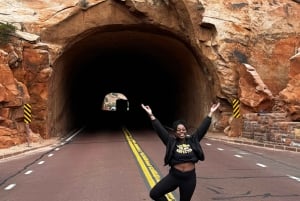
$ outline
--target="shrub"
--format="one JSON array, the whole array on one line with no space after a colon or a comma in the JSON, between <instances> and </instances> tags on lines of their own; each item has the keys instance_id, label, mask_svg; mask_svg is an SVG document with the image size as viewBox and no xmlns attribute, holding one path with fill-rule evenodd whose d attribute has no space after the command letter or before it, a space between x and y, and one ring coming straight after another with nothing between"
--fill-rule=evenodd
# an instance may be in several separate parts
<instances>
[{"instance_id":1,"label":"shrub","mask_svg":"<svg viewBox=\"0 0 300 201\"><path fill-rule=\"evenodd\" d=\"M9 42L10 40L10 36L16 31L16 27L8 23L5 24L5 23L0 22L0 44L5 44Z\"/></svg>"},{"instance_id":2,"label":"shrub","mask_svg":"<svg viewBox=\"0 0 300 201\"><path fill-rule=\"evenodd\" d=\"M79 0L79 6L82 8L87 8L87 7L89 3L88 4L87 0Z\"/></svg>"}]
</instances>

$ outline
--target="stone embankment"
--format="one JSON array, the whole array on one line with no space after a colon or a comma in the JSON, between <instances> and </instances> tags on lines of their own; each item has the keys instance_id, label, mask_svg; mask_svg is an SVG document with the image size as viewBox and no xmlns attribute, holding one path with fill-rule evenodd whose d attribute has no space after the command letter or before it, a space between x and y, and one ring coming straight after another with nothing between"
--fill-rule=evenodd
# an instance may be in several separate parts
<instances>
[{"instance_id":1,"label":"stone embankment","mask_svg":"<svg viewBox=\"0 0 300 201\"><path fill-rule=\"evenodd\" d=\"M284 150L286 146L289 149L295 149L300 148L300 122L292 122L288 121L286 113L249 113L244 115L243 116L243 126L242 137L254 140L258 142L266 142L272 146L282 147Z\"/></svg>"}]
</instances>

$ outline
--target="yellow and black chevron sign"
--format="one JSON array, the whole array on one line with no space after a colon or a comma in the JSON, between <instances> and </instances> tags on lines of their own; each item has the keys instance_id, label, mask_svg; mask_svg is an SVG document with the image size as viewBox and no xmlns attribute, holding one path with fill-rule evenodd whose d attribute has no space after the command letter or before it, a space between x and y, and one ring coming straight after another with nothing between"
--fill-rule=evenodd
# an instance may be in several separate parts
<instances>
[{"instance_id":1,"label":"yellow and black chevron sign","mask_svg":"<svg viewBox=\"0 0 300 201\"><path fill-rule=\"evenodd\" d=\"M24 104L24 123L29 124L31 121L32 116L31 115L31 105L29 104Z\"/></svg>"},{"instance_id":2,"label":"yellow and black chevron sign","mask_svg":"<svg viewBox=\"0 0 300 201\"><path fill-rule=\"evenodd\" d=\"M233 110L233 115L235 118L239 118L240 116L240 101L238 99L234 99L232 102Z\"/></svg>"}]
</instances>

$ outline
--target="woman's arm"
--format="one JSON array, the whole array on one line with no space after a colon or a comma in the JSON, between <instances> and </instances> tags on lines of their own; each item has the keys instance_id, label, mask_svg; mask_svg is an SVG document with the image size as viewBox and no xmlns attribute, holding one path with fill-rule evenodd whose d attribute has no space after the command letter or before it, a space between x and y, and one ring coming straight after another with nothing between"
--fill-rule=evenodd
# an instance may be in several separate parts
<instances>
[{"instance_id":1,"label":"woman's arm","mask_svg":"<svg viewBox=\"0 0 300 201\"><path fill-rule=\"evenodd\" d=\"M146 111L149 116L151 120L155 120L156 119L152 112L152 108L151 110L150 106L142 104L141 103L142 108Z\"/></svg>"},{"instance_id":2,"label":"woman's arm","mask_svg":"<svg viewBox=\"0 0 300 201\"><path fill-rule=\"evenodd\" d=\"M199 141L204 137L207 132L209 128L211 123L211 119L213 114L217 109L220 105L220 103L216 103L218 104L213 104L210 109L210 111L206 118L203 121L200 126L196 131L195 135L197 136L197 140Z\"/></svg>"},{"instance_id":3,"label":"woman's arm","mask_svg":"<svg viewBox=\"0 0 300 201\"><path fill-rule=\"evenodd\" d=\"M142 104L141 105L142 107L146 112L151 120L152 125L154 129L158 135L165 145L166 145L168 141L169 135L168 131L165 129L158 119L156 119L156 118L153 114L151 109L150 106Z\"/></svg>"},{"instance_id":4,"label":"woman's arm","mask_svg":"<svg viewBox=\"0 0 300 201\"><path fill-rule=\"evenodd\" d=\"M219 101L217 104L213 104L210 109L210 111L208 115L210 118L211 118L213 114L217 109L220 105Z\"/></svg>"}]
</instances>

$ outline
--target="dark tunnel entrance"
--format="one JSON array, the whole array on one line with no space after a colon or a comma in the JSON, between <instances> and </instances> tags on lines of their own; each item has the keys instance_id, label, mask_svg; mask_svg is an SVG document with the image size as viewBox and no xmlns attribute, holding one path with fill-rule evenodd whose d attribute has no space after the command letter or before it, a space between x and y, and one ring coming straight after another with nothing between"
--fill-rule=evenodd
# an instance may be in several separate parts
<instances>
[{"instance_id":1,"label":"dark tunnel entrance","mask_svg":"<svg viewBox=\"0 0 300 201\"><path fill-rule=\"evenodd\" d=\"M177 118L182 118L188 121L192 127L201 121L207 110L207 105L211 103L211 90L208 84L208 79L193 53L186 44L173 36L165 33L155 33L133 30L117 30L94 32L70 46L66 52L58 59L55 65L55 72L52 89L53 95L50 100L54 122L51 123L56 127L56 131L67 132L73 129L84 127L93 129L116 128L123 124L135 128L143 128L149 126L149 120L145 113L140 107L141 103L150 105L154 113L164 124L169 125ZM113 113L101 110L101 104L106 94L116 92L124 94L128 99L130 110Z\"/></svg>"}]
</instances>

